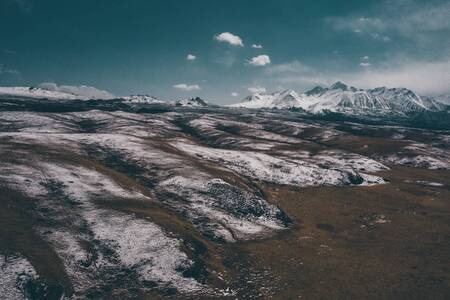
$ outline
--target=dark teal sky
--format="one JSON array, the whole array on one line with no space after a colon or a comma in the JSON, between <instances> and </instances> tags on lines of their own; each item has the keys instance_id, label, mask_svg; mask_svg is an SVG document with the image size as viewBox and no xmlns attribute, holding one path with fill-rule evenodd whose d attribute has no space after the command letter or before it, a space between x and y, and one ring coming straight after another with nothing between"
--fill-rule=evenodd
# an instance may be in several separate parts
<instances>
[{"instance_id":1,"label":"dark teal sky","mask_svg":"<svg viewBox=\"0 0 450 300\"><path fill-rule=\"evenodd\" d=\"M236 102L256 87L270 91L283 88L305 89L317 84L327 84L338 79L361 86L400 85L416 89L422 93L447 93L450 80L449 70L450 44L450 1L424 1L402 0L371 1L279 0L275 1L227 0L157 1L145 0L1 0L0 5L0 85L37 85L43 82L54 82L61 85L88 85L107 90L117 95L136 93L147 93L166 99L200 95L213 102L220 103ZM244 46L234 46L225 42L219 42L213 38L222 32L229 32L241 38ZM248 60L259 55L269 55L271 63L264 66L253 66ZM201 90L185 91L172 87L178 84L197 85ZM197 57L192 61L185 60L189 52ZM262 49L251 48L252 44L262 44ZM230 93L239 93L233 98Z\"/></svg>"}]
</instances>

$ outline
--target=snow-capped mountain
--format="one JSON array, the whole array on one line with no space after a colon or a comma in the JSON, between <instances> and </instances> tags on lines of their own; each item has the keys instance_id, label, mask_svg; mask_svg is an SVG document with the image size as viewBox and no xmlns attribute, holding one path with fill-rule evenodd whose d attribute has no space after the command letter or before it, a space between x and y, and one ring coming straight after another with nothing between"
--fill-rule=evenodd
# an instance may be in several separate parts
<instances>
[{"instance_id":1,"label":"snow-capped mountain","mask_svg":"<svg viewBox=\"0 0 450 300\"><path fill-rule=\"evenodd\" d=\"M277 108L281 109L294 108L299 108L314 113L321 112L326 110L339 112L359 110L386 112L395 112L404 113L417 111L441 111L445 106L433 98L421 96L410 90L405 88L389 88L383 87L365 90L346 85L341 82L337 82L327 88L319 87L319 86L300 94L292 90L287 90L270 94L256 94L249 96L241 103L230 105L232 107L259 108Z\"/></svg>"},{"instance_id":2,"label":"snow-capped mountain","mask_svg":"<svg viewBox=\"0 0 450 300\"><path fill-rule=\"evenodd\" d=\"M43 88L39 87L0 87L0 96L18 97L38 99L59 100L84 100L97 99L94 97L88 97L67 92L56 91ZM117 99L122 100L127 103L143 103L147 104L162 103L166 103L166 102L155 97L147 95L132 95L116 98L112 95L110 99ZM103 100L110 100L105 98L100 98Z\"/></svg>"},{"instance_id":3,"label":"snow-capped mountain","mask_svg":"<svg viewBox=\"0 0 450 300\"><path fill-rule=\"evenodd\" d=\"M147 95L133 95L129 96L122 97L120 98L126 101L124 102L135 103L144 103L149 104L166 103L166 101L161 100L155 97Z\"/></svg>"},{"instance_id":4,"label":"snow-capped mountain","mask_svg":"<svg viewBox=\"0 0 450 300\"><path fill-rule=\"evenodd\" d=\"M434 99L439 102L446 105L450 105L450 94L446 95L445 94L437 96Z\"/></svg>"},{"instance_id":5,"label":"snow-capped mountain","mask_svg":"<svg viewBox=\"0 0 450 300\"><path fill-rule=\"evenodd\" d=\"M263 94L259 93L251 95L245 98L244 102L236 104L230 105L233 107L260 108L278 108L282 109L296 107L301 107L302 105L303 98L293 90L285 90L285 91L268 94Z\"/></svg>"},{"instance_id":6,"label":"snow-capped mountain","mask_svg":"<svg viewBox=\"0 0 450 300\"><path fill-rule=\"evenodd\" d=\"M97 98L88 97L67 92L56 91L38 87L0 87L0 97L15 98L46 100L88 100L95 99ZM209 105L206 101L198 97L191 98L174 101L167 101L145 94L138 94L127 96L117 97L113 96L109 99L105 98L101 98L101 100L111 100L120 101L129 104L162 104L179 106L202 107Z\"/></svg>"},{"instance_id":7,"label":"snow-capped mountain","mask_svg":"<svg viewBox=\"0 0 450 300\"><path fill-rule=\"evenodd\" d=\"M178 106L192 106L196 107L207 106L208 104L207 102L199 97L194 97L196 98L185 99L179 100L175 102L175 105Z\"/></svg>"},{"instance_id":8,"label":"snow-capped mountain","mask_svg":"<svg viewBox=\"0 0 450 300\"><path fill-rule=\"evenodd\" d=\"M64 92L48 90L46 89L35 87L0 87L0 96L5 95L3 96L22 97L39 99L64 100L86 100L88 99L82 96Z\"/></svg>"}]
</instances>

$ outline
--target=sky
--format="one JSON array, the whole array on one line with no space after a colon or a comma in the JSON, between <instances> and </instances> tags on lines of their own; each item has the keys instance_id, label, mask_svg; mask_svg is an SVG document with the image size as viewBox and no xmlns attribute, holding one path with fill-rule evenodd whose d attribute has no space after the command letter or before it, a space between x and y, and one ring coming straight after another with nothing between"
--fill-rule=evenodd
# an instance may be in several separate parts
<instances>
[{"instance_id":1,"label":"sky","mask_svg":"<svg viewBox=\"0 0 450 300\"><path fill-rule=\"evenodd\" d=\"M450 1L434 0L421 1L407 0L316 0L312 1L292 0L192 0L188 1L174 0L0 0L0 86L49 86L74 90L107 92L119 96L133 94L147 94L168 100L199 96L213 103L224 104L238 102L250 93L271 92L288 88L303 91L318 85L326 86L338 80L362 88L370 88L379 86L406 87L425 95L450 93Z\"/></svg>"}]
</instances>

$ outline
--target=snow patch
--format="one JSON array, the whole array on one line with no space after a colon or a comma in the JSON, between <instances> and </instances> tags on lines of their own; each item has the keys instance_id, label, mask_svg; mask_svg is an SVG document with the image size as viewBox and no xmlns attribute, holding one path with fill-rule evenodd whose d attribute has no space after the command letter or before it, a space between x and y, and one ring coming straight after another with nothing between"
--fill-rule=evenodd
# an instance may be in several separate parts
<instances>
[{"instance_id":1,"label":"snow patch","mask_svg":"<svg viewBox=\"0 0 450 300\"><path fill-rule=\"evenodd\" d=\"M30 281L37 280L39 277L36 271L27 259L19 255L8 255L0 254L0 297L3 299L28 299L28 298L25 292L25 285Z\"/></svg>"},{"instance_id":2,"label":"snow patch","mask_svg":"<svg viewBox=\"0 0 450 300\"><path fill-rule=\"evenodd\" d=\"M175 176L161 183L159 187L189 201L189 209L185 212L190 214L193 219L206 217L209 221L203 231L211 231L220 239L231 242L240 239L249 239L260 236L265 233L272 231L286 228L288 219L280 209L261 198L227 183L219 178L197 181L190 178Z\"/></svg>"},{"instance_id":3,"label":"snow patch","mask_svg":"<svg viewBox=\"0 0 450 300\"><path fill-rule=\"evenodd\" d=\"M178 141L171 144L192 156L199 157L225 166L240 174L259 180L280 184L303 186L336 185L342 185L361 184L364 180L359 174L352 170L340 171L342 170L320 168L316 165L302 161L289 161L262 153L258 153L247 151L228 150L213 148L208 148L196 145L186 142ZM367 176L368 181L364 184L377 184L384 183L382 178L375 176Z\"/></svg>"}]
</instances>

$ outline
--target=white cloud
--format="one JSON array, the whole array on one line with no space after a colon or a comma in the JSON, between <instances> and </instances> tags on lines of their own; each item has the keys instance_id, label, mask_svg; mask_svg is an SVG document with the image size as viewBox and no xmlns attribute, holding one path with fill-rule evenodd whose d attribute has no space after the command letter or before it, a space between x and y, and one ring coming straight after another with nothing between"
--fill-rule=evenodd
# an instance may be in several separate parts
<instances>
[{"instance_id":1,"label":"white cloud","mask_svg":"<svg viewBox=\"0 0 450 300\"><path fill-rule=\"evenodd\" d=\"M236 97L240 95L236 92L232 92L231 95L231 96Z\"/></svg>"},{"instance_id":2,"label":"white cloud","mask_svg":"<svg viewBox=\"0 0 450 300\"><path fill-rule=\"evenodd\" d=\"M184 83L180 83L180 84L173 85L173 88L178 89L184 91L196 91L201 90L200 86L196 84L192 85L189 85Z\"/></svg>"},{"instance_id":3,"label":"white cloud","mask_svg":"<svg viewBox=\"0 0 450 300\"><path fill-rule=\"evenodd\" d=\"M196 60L197 57L196 56L192 54L188 54L186 58L186 60L191 61Z\"/></svg>"},{"instance_id":4,"label":"white cloud","mask_svg":"<svg viewBox=\"0 0 450 300\"><path fill-rule=\"evenodd\" d=\"M240 37L229 32L224 32L215 36L214 37L214 38L216 41L229 43L230 45L243 47L244 45L242 40Z\"/></svg>"},{"instance_id":5,"label":"white cloud","mask_svg":"<svg viewBox=\"0 0 450 300\"><path fill-rule=\"evenodd\" d=\"M283 85L294 85L300 88L310 88L311 86L322 85L327 85L328 82L321 73L314 69L304 64L297 60L289 62L270 66L265 70L265 74L269 77L270 81L279 83Z\"/></svg>"},{"instance_id":6,"label":"white cloud","mask_svg":"<svg viewBox=\"0 0 450 300\"><path fill-rule=\"evenodd\" d=\"M432 47L436 44L442 44L444 40L449 40L444 36L449 36L450 30L450 1L445 1L386 0L380 1L370 10L374 13L370 16L360 16L352 15L326 18L325 21L338 31L349 31L362 36L367 36L379 41L388 42L392 41L392 36L406 38L421 44ZM429 44L433 41L433 46Z\"/></svg>"},{"instance_id":7,"label":"white cloud","mask_svg":"<svg viewBox=\"0 0 450 300\"><path fill-rule=\"evenodd\" d=\"M101 90L91 86L81 85L77 86L65 85L58 85L52 82L44 82L39 85L39 87L46 90L67 93L92 99L110 99L116 97L109 92L105 90Z\"/></svg>"},{"instance_id":8,"label":"white cloud","mask_svg":"<svg viewBox=\"0 0 450 300\"><path fill-rule=\"evenodd\" d=\"M332 17L325 20L336 30L341 31L350 31L358 35L363 36L367 36L371 37L376 40L388 42L392 39L384 33L390 26L385 20L377 17L369 18L371 17Z\"/></svg>"},{"instance_id":9,"label":"white cloud","mask_svg":"<svg viewBox=\"0 0 450 300\"><path fill-rule=\"evenodd\" d=\"M339 30L349 30L355 33L360 33L376 31L380 31L386 29L387 26L382 19L376 17L372 18L368 17L332 17L325 20L332 25L334 29Z\"/></svg>"},{"instance_id":10,"label":"white cloud","mask_svg":"<svg viewBox=\"0 0 450 300\"><path fill-rule=\"evenodd\" d=\"M19 71L15 69L9 69L5 71L7 72L6 73L13 75L19 75L21 74L20 71Z\"/></svg>"},{"instance_id":11,"label":"white cloud","mask_svg":"<svg viewBox=\"0 0 450 300\"><path fill-rule=\"evenodd\" d=\"M381 86L392 87L405 87L424 95L433 95L450 93L450 57L437 61L414 61L395 57L379 66L368 68L361 68L353 70L345 71L318 70L304 65L296 61L279 65L273 65L265 72L268 81L283 84L294 85L302 89L306 89L316 85L328 85L339 80L346 83L362 88L373 88Z\"/></svg>"},{"instance_id":12,"label":"white cloud","mask_svg":"<svg viewBox=\"0 0 450 300\"><path fill-rule=\"evenodd\" d=\"M299 61L298 60L294 60L294 61L286 63L274 65L272 65L266 69L266 73L270 75L270 74L289 73L303 73L308 72L312 69L311 68L303 64Z\"/></svg>"},{"instance_id":13,"label":"white cloud","mask_svg":"<svg viewBox=\"0 0 450 300\"><path fill-rule=\"evenodd\" d=\"M357 72L352 72L345 74L342 79L356 86L365 87L375 87L379 86L398 87L405 87L424 95L428 95L450 93L450 63L450 58L444 61L426 62L419 62L405 61L399 64L392 63L390 66Z\"/></svg>"},{"instance_id":14,"label":"white cloud","mask_svg":"<svg viewBox=\"0 0 450 300\"><path fill-rule=\"evenodd\" d=\"M258 66L263 66L267 65L271 63L270 57L267 55L260 55L255 57L254 57L249 61L247 62L251 65Z\"/></svg>"},{"instance_id":15,"label":"white cloud","mask_svg":"<svg viewBox=\"0 0 450 300\"><path fill-rule=\"evenodd\" d=\"M370 60L370 57L366 55L367 56L362 57L361 60L360 64L358 64L362 67L367 67L371 66L371 64L369 60Z\"/></svg>"},{"instance_id":16,"label":"white cloud","mask_svg":"<svg viewBox=\"0 0 450 300\"><path fill-rule=\"evenodd\" d=\"M249 91L253 94L264 93L266 92L266 88L259 86L255 86L253 87L248 87L248 91Z\"/></svg>"},{"instance_id":17,"label":"white cloud","mask_svg":"<svg viewBox=\"0 0 450 300\"><path fill-rule=\"evenodd\" d=\"M264 47L260 44L252 44L252 48L257 49L261 49Z\"/></svg>"},{"instance_id":18,"label":"white cloud","mask_svg":"<svg viewBox=\"0 0 450 300\"><path fill-rule=\"evenodd\" d=\"M4 74L11 75L19 75L21 74L20 71L19 71L15 69L4 68L3 64L0 64L0 75Z\"/></svg>"},{"instance_id":19,"label":"white cloud","mask_svg":"<svg viewBox=\"0 0 450 300\"><path fill-rule=\"evenodd\" d=\"M450 2L446 1L435 2L429 1L403 1L398 3L392 9L395 13L402 12L407 12L401 16L403 17L391 21L391 26L395 26L399 30L406 34L413 34L418 31L433 31L450 30Z\"/></svg>"}]
</instances>

